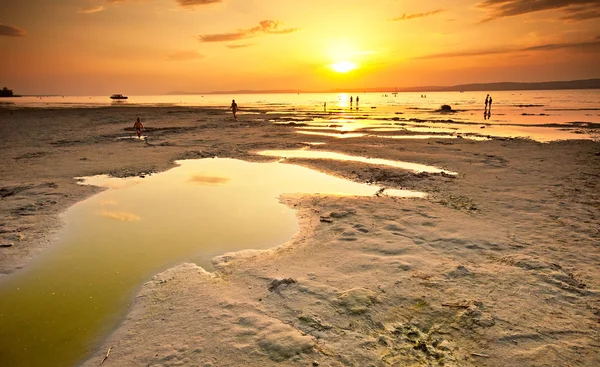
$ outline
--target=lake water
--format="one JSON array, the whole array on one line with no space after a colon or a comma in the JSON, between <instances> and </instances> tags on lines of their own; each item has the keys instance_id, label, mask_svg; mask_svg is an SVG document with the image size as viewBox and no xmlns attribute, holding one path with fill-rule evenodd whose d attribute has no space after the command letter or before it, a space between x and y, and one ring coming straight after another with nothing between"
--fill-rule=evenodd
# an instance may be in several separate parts
<instances>
[{"instance_id":1,"label":"lake water","mask_svg":"<svg viewBox=\"0 0 600 367\"><path fill-rule=\"evenodd\" d=\"M294 210L279 202L280 194L304 194L373 196L380 187L344 180L302 167L280 163L251 163L230 159L204 159L178 162L180 166L166 172L145 177L122 179L99 176L85 179L85 183L110 188L71 207L63 214L66 225L53 245L24 268L4 278L0 285L0 366L72 366L94 350L96 343L118 325L138 288L155 274L177 264L189 261L211 270L211 259L219 254L247 249L268 249L284 243L299 230ZM423 197L423 193L404 190L386 190L383 194L404 197Z\"/></svg>"},{"instance_id":2,"label":"lake water","mask_svg":"<svg viewBox=\"0 0 600 367\"><path fill-rule=\"evenodd\" d=\"M428 129L442 128L461 133L483 136L510 137L529 137L541 141L548 141L564 139L598 139L600 119L600 90L562 90L558 91L502 91L488 92L493 98L490 119L484 118L484 102L487 92L451 92L353 93L250 94L230 95L185 95L131 96L125 101L111 101L108 96L66 96L13 98L0 100L0 106L11 108L93 108L110 106L127 107L150 106L154 107L171 106L228 108L232 99L236 99L242 116L257 109L274 113L284 113L290 115L290 121L304 120L317 124L335 121L346 126L379 127L383 123L394 121L401 127ZM441 112L440 107L445 104L451 106L454 112L449 113ZM326 111L327 116L314 117ZM350 104L351 96L354 103Z\"/></svg>"}]
</instances>

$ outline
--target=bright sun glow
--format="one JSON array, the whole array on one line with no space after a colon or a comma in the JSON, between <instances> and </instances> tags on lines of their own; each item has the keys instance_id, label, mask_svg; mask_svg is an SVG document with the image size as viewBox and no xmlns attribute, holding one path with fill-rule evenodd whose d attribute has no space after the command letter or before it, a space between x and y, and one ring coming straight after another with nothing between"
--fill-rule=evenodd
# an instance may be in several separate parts
<instances>
[{"instance_id":1,"label":"bright sun glow","mask_svg":"<svg viewBox=\"0 0 600 367\"><path fill-rule=\"evenodd\" d=\"M341 73L345 73L353 70L357 68L357 66L355 63L347 61L342 61L344 62L339 62L331 65L331 68L336 72Z\"/></svg>"}]
</instances>

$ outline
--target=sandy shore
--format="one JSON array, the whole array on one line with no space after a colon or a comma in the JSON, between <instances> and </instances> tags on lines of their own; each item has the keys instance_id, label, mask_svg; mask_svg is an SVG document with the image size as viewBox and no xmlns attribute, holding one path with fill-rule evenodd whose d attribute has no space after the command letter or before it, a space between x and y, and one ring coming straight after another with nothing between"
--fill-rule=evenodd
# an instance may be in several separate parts
<instances>
[{"instance_id":1,"label":"sandy shore","mask_svg":"<svg viewBox=\"0 0 600 367\"><path fill-rule=\"evenodd\" d=\"M193 264L183 264L155 276L143 286L125 320L113 334L107 337L83 365L97 366L111 347L103 366L288 366L438 366L600 366L600 143L591 141L566 141L543 144L527 140L499 139L484 141L435 139L405 140L366 138L341 139L297 134L292 126L267 122L278 115L246 110L238 122L219 109L169 107L155 108L112 108L0 110L0 273L9 274L50 246L61 223L58 213L100 189L77 184L74 178L106 173L123 177L167 170L175 160L218 156L255 161L274 161L254 153L266 149L299 149L307 142L326 142L311 149L434 165L458 172L458 177L436 174L417 174L398 169L361 163L295 159L288 161L352 180L430 193L428 199L403 199L384 197L285 196L282 201L296 209L302 230L290 242L270 251L229 254L215 259L215 273L207 273ZM127 138L137 115L145 120L147 141Z\"/></svg>"}]
</instances>

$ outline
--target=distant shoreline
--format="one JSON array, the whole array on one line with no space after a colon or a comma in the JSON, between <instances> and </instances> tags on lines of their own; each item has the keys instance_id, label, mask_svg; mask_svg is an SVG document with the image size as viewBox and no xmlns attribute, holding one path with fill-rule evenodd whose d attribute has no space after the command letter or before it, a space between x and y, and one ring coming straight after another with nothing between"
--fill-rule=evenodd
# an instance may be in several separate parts
<instances>
[{"instance_id":1,"label":"distant shoreline","mask_svg":"<svg viewBox=\"0 0 600 367\"><path fill-rule=\"evenodd\" d=\"M223 91L197 92L175 91L166 93L166 95L196 95L227 94L285 94L308 93L369 93L378 92L382 93L425 92L449 92L497 91L542 90L575 90L600 89L600 78L596 79L592 79L565 81L533 82L529 83L513 82L479 83L449 86L424 86L400 88L392 87L361 88L341 89L336 89L317 91L291 89L279 90L243 90Z\"/></svg>"}]
</instances>

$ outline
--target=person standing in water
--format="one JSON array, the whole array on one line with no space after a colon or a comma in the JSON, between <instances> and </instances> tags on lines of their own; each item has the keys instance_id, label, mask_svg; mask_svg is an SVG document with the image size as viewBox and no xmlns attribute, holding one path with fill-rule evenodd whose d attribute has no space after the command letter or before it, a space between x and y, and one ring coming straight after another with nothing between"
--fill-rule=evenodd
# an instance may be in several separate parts
<instances>
[{"instance_id":1,"label":"person standing in water","mask_svg":"<svg viewBox=\"0 0 600 367\"><path fill-rule=\"evenodd\" d=\"M488 110L487 115L488 113L488 120L491 114L492 101L492 97L490 96L488 104Z\"/></svg>"},{"instance_id":2,"label":"person standing in water","mask_svg":"<svg viewBox=\"0 0 600 367\"><path fill-rule=\"evenodd\" d=\"M136 130L138 138L142 137L141 136L141 132L143 131L144 127L140 120L139 116L134 124L133 128Z\"/></svg>"},{"instance_id":3,"label":"person standing in water","mask_svg":"<svg viewBox=\"0 0 600 367\"><path fill-rule=\"evenodd\" d=\"M488 93L485 99L485 103L484 114L487 112L489 101L489 95Z\"/></svg>"},{"instance_id":4,"label":"person standing in water","mask_svg":"<svg viewBox=\"0 0 600 367\"><path fill-rule=\"evenodd\" d=\"M234 101L236 100L232 100L232 103L230 107L230 110L232 110L233 114L235 120L237 120L237 115L238 107L236 102Z\"/></svg>"},{"instance_id":5,"label":"person standing in water","mask_svg":"<svg viewBox=\"0 0 600 367\"><path fill-rule=\"evenodd\" d=\"M353 98L351 95L350 100L350 105L352 108L353 102Z\"/></svg>"}]
</instances>

